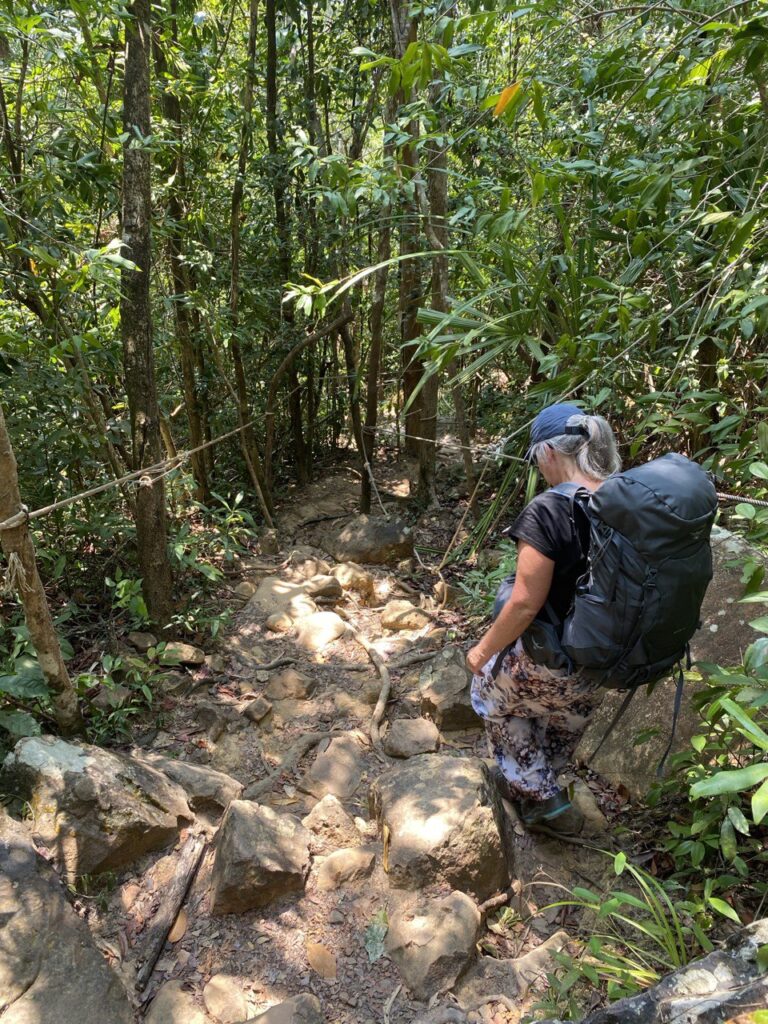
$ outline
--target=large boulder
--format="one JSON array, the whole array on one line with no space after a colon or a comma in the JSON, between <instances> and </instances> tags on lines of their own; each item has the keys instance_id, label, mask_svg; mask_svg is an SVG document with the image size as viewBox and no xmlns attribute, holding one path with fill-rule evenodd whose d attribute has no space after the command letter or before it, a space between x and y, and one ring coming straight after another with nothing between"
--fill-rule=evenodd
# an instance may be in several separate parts
<instances>
[{"instance_id":1,"label":"large boulder","mask_svg":"<svg viewBox=\"0 0 768 1024\"><path fill-rule=\"evenodd\" d=\"M521 957L513 959L501 959L485 955L471 966L458 983L455 993L460 1006L477 1005L490 993L499 994L511 1000L521 1002L533 987L547 988L549 973L558 966L552 956L568 946L569 936L562 930L553 934L545 941Z\"/></svg>"},{"instance_id":2,"label":"large boulder","mask_svg":"<svg viewBox=\"0 0 768 1024\"><path fill-rule=\"evenodd\" d=\"M321 891L334 891L344 885L354 883L370 876L375 868L375 851L355 846L349 848L336 850L317 864L315 875L318 887Z\"/></svg>"},{"instance_id":3,"label":"large boulder","mask_svg":"<svg viewBox=\"0 0 768 1024\"><path fill-rule=\"evenodd\" d=\"M422 902L415 909L395 912L386 939L386 952L397 966L406 986L418 1000L428 1000L434 995L452 988L459 977L476 958L476 944L480 930L481 916L476 903L462 892L455 891L445 898Z\"/></svg>"},{"instance_id":4,"label":"large boulder","mask_svg":"<svg viewBox=\"0 0 768 1024\"><path fill-rule=\"evenodd\" d=\"M411 528L401 521L363 515L359 515L347 524L337 536L328 538L327 545L337 562L349 561L358 563L383 564L394 562L411 557L414 550L413 533Z\"/></svg>"},{"instance_id":5,"label":"large boulder","mask_svg":"<svg viewBox=\"0 0 768 1024\"><path fill-rule=\"evenodd\" d=\"M759 1019L751 1011L768 1006L768 976L757 952L768 943L768 919L763 919L748 926L728 940L725 949L715 951L666 976L661 982L638 995L620 1000L605 1008L597 1010L584 1018L581 1024L666 1024L672 1022L691 1024L746 1024ZM562 1022L550 1020L541 1024L562 1024Z\"/></svg>"},{"instance_id":6,"label":"large boulder","mask_svg":"<svg viewBox=\"0 0 768 1024\"><path fill-rule=\"evenodd\" d=\"M371 787L372 809L384 831L385 841L383 863L391 884L397 888L416 889L442 881L483 900L509 883L497 818L501 813L495 791L482 760L425 755L383 773Z\"/></svg>"},{"instance_id":7,"label":"large boulder","mask_svg":"<svg viewBox=\"0 0 768 1024\"><path fill-rule=\"evenodd\" d=\"M444 731L476 727L480 725L480 720L472 707L470 694L471 674L466 667L464 654L459 647L447 646L425 665L420 674L419 687L422 713L431 717L439 728Z\"/></svg>"},{"instance_id":8,"label":"large boulder","mask_svg":"<svg viewBox=\"0 0 768 1024\"><path fill-rule=\"evenodd\" d=\"M717 527L712 530L714 576L706 594L702 610L702 625L691 642L692 657L697 661L725 666L740 664L745 650L759 636L747 623L754 617L749 608L738 603L744 592L741 567L748 558L768 566L762 554L733 533ZM615 785L623 783L635 799L642 799L656 778L656 767L668 743L673 712L676 682L671 678L658 684L649 696L644 688L637 691L628 712L624 715L591 763L591 767ZM577 760L585 762L592 758L625 696L621 693L606 691L605 699L595 714L576 752ZM672 751L685 749L702 721L689 700L696 684L687 684Z\"/></svg>"},{"instance_id":9,"label":"large boulder","mask_svg":"<svg viewBox=\"0 0 768 1024\"><path fill-rule=\"evenodd\" d=\"M131 863L144 853L160 848L175 840L180 829L193 820L184 790L161 771L144 760L82 744L51 737L31 737L20 740L4 761L0 778L2 790L29 802L35 834L50 850L70 879L121 867Z\"/></svg>"},{"instance_id":10,"label":"large boulder","mask_svg":"<svg viewBox=\"0 0 768 1024\"><path fill-rule=\"evenodd\" d=\"M275 577L269 577L261 580L255 593L246 606L246 612L254 611L269 616L284 614L294 620L298 620L317 611L317 605L306 592L303 584L294 583Z\"/></svg>"},{"instance_id":11,"label":"large boulder","mask_svg":"<svg viewBox=\"0 0 768 1024\"><path fill-rule=\"evenodd\" d=\"M0 984L0 1016L5 1024L133 1024L134 1014L122 984L94 945L87 925L71 908L53 871L37 853L21 826L0 813Z\"/></svg>"},{"instance_id":12,"label":"large boulder","mask_svg":"<svg viewBox=\"0 0 768 1024\"><path fill-rule=\"evenodd\" d=\"M217 913L243 912L266 904L289 893L303 890L310 863L309 834L294 817L276 812L269 807L243 800L231 803L221 825L217 838L212 875L212 912Z\"/></svg>"}]
</instances>

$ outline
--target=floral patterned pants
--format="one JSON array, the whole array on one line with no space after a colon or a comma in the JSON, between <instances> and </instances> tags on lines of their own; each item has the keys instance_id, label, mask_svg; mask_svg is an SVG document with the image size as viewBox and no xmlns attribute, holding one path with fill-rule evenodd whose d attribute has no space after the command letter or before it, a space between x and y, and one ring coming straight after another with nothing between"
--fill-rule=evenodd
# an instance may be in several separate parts
<instances>
[{"instance_id":1,"label":"floral patterned pants","mask_svg":"<svg viewBox=\"0 0 768 1024\"><path fill-rule=\"evenodd\" d=\"M519 640L513 650L505 656L495 680L492 675L498 656L492 658L472 680L471 695L473 707L483 720L490 749L511 789L519 796L536 801L545 800L559 792L557 777L571 758L593 712L602 700L603 692L598 684L536 664L526 655Z\"/></svg>"}]
</instances>

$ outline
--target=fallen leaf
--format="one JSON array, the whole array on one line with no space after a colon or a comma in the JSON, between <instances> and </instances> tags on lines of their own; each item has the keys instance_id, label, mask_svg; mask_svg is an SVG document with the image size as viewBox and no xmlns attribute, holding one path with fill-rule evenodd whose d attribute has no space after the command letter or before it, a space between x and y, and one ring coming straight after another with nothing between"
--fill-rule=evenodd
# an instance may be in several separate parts
<instances>
[{"instance_id":1,"label":"fallen leaf","mask_svg":"<svg viewBox=\"0 0 768 1024\"><path fill-rule=\"evenodd\" d=\"M493 112L493 117L498 117L502 115L513 99L521 87L519 81L505 88L500 95Z\"/></svg>"},{"instance_id":2,"label":"fallen leaf","mask_svg":"<svg viewBox=\"0 0 768 1024\"><path fill-rule=\"evenodd\" d=\"M336 980L337 974L336 958L326 947L318 943L307 943L307 956L310 965L316 973L326 980Z\"/></svg>"},{"instance_id":3,"label":"fallen leaf","mask_svg":"<svg viewBox=\"0 0 768 1024\"><path fill-rule=\"evenodd\" d=\"M173 925L168 935L168 941L172 943L176 943L183 937L186 932L188 924L188 916L186 911L183 907L179 912Z\"/></svg>"},{"instance_id":4,"label":"fallen leaf","mask_svg":"<svg viewBox=\"0 0 768 1024\"><path fill-rule=\"evenodd\" d=\"M384 955L385 950L384 941L389 928L386 910L381 909L374 916L365 930L364 944L369 958L369 962L374 963Z\"/></svg>"}]
</instances>

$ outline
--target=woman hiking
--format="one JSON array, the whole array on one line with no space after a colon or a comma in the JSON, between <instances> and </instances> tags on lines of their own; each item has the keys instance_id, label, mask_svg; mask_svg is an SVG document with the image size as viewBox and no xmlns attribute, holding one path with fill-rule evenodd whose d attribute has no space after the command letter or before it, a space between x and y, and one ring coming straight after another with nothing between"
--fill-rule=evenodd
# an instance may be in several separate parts
<instances>
[{"instance_id":1,"label":"woman hiking","mask_svg":"<svg viewBox=\"0 0 768 1024\"><path fill-rule=\"evenodd\" d=\"M526 652L535 651L536 630L557 628L569 611L578 579L585 573L590 526L571 498L576 487L596 491L607 477L621 469L614 433L604 417L586 415L574 405L559 403L543 409L532 423L528 460L536 464L550 489L534 498L505 533L518 542L518 560L513 589L491 627L467 655L467 665L473 673L472 704L484 722L489 743L502 777L499 781L502 794L517 803L522 820L529 827L543 826L564 833L579 832L584 821L556 779L566 766L603 695L602 687L567 669L538 663Z\"/></svg>"}]
</instances>

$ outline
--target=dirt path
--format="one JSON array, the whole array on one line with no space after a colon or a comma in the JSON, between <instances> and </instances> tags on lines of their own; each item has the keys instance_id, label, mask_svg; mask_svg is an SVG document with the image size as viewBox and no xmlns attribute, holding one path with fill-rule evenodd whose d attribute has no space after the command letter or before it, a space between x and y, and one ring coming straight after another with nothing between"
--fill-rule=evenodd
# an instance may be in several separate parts
<instances>
[{"instance_id":1,"label":"dirt path","mask_svg":"<svg viewBox=\"0 0 768 1024\"><path fill-rule=\"evenodd\" d=\"M428 659L462 634L462 615L420 598L408 563L398 568L365 566L365 581L333 598L316 597L318 607L343 617L347 634L313 654L297 642L297 627L285 633L266 628L271 607L259 595L266 589L300 588L335 565L324 542L342 529L343 516L353 510L358 487L354 475L343 468L291 499L290 509L282 518L280 551L243 561L239 594L255 594L238 611L233 627L215 655L190 681L189 693L165 700L166 717L150 744L153 752L223 771L244 785L246 794L278 812L305 818L325 793L336 793L358 831L358 841L375 853L375 868L368 878L324 892L313 869L303 892L276 899L261 909L220 915L211 914L212 848L206 854L171 942L166 945L145 995L146 1020L182 1024L182 1017L152 1009L152 998L170 980L184 983L186 1007L199 1006L199 1022L244 1021L289 998L306 992L318 997L327 1021L337 1024L413 1024L425 1011L425 1004L411 999L393 962L376 949L376 926L419 898L445 896L452 888L439 880L415 893L393 888L385 870L386 852L369 804L370 784L396 762L371 743L371 721L384 681L373 660L384 666L391 686L383 720L421 718L423 710L418 681ZM103 950L129 978L141 953L142 936L172 876L176 854L148 859L122 876L104 911L89 914ZM561 919L556 913L530 921L524 912L480 940L483 949L499 957L517 957L537 947L558 928ZM445 759L487 756L481 728L442 731L438 754ZM406 598L427 608L417 629L389 630L382 627L382 608L393 598ZM468 1019L505 1024L518 1021L533 997L506 1004L498 1002L474 1009ZM340 837L321 833L313 836L312 851L316 861L349 842ZM521 833L517 840L531 852L549 851L550 868L566 855L559 843L533 845ZM355 749L336 762L331 737L346 737ZM405 488L402 480L391 476L386 488L393 496ZM217 984L223 993L216 1008L211 995ZM317 759L325 759L323 771L315 778ZM451 997L441 997L440 1005L455 1005ZM519 906L535 910L528 896Z\"/></svg>"}]
</instances>

